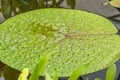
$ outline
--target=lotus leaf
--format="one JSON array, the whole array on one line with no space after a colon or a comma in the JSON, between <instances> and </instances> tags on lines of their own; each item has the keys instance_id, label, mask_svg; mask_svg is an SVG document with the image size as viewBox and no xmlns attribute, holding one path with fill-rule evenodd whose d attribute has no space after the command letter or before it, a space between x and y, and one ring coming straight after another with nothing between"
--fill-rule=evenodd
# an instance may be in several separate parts
<instances>
[{"instance_id":1,"label":"lotus leaf","mask_svg":"<svg viewBox=\"0 0 120 80\"><path fill-rule=\"evenodd\" d=\"M82 76L84 74L92 73L103 69L106 68L112 64L119 59L120 55L120 36L116 33L118 32L114 25L108 20L105 18L99 15L92 13L80 10L63 9L57 8L51 8L47 9L43 9L31 11L15 16L7 20L1 24L0 25L0 61L1 61L6 64L13 68L21 71L22 70L27 67L30 69L31 74L35 66L43 55L48 54L52 54L49 58L49 60L45 69L42 74L44 77L45 73L52 75L56 69L57 73L58 71L58 76L61 77L66 77L71 75L74 70L81 66L82 67L86 66L88 67L83 70Z\"/></svg>"}]
</instances>

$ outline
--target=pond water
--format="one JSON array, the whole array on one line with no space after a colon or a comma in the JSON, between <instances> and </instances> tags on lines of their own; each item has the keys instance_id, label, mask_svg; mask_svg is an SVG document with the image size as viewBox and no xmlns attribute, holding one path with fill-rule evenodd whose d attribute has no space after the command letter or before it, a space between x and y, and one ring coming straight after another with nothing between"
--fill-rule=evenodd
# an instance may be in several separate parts
<instances>
[{"instance_id":1,"label":"pond water","mask_svg":"<svg viewBox=\"0 0 120 80\"><path fill-rule=\"evenodd\" d=\"M16 69L10 68L10 67L6 65L1 62L0 63L0 80L17 80L18 77L20 73L20 71L14 70ZM105 80L106 69L93 73L85 75L84 75L78 80L85 80L87 76L88 78L89 76L90 80L94 80L94 78L98 77L102 79L100 80ZM120 67L119 69L120 65L120 60L116 62L117 68L117 72L115 80L120 80L120 73L119 75L120 71ZM114 21L113 22L116 26L119 30L120 28L120 22ZM63 2L61 5L65 7L70 8L70 6L68 6L67 7L66 2ZM60 78L60 80L67 80L67 78ZM77 9L80 9L81 9L81 7L79 8L79 6L77 5ZM78 4L80 4L78 2L80 1L78 0L77 0L77 4ZM40 79L43 80L45 79Z\"/></svg>"}]
</instances>

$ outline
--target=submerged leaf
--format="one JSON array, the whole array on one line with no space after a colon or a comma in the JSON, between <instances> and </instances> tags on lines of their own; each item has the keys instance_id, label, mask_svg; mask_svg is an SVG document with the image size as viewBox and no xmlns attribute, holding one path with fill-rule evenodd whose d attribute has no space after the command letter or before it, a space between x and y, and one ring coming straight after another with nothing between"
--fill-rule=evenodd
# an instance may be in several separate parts
<instances>
[{"instance_id":1,"label":"submerged leaf","mask_svg":"<svg viewBox=\"0 0 120 80\"><path fill-rule=\"evenodd\" d=\"M44 0L38 0L38 5L40 8L44 8L45 7Z\"/></svg>"},{"instance_id":2,"label":"submerged leaf","mask_svg":"<svg viewBox=\"0 0 120 80\"><path fill-rule=\"evenodd\" d=\"M95 80L102 80L99 78L95 78Z\"/></svg>"},{"instance_id":3,"label":"submerged leaf","mask_svg":"<svg viewBox=\"0 0 120 80\"><path fill-rule=\"evenodd\" d=\"M12 8L12 7L11 3L12 5L11 0L1 0L1 9L4 17L7 19L11 16Z\"/></svg>"},{"instance_id":4,"label":"submerged leaf","mask_svg":"<svg viewBox=\"0 0 120 80\"><path fill-rule=\"evenodd\" d=\"M56 0L52 0L52 6L55 7L56 7L57 1Z\"/></svg>"},{"instance_id":5,"label":"submerged leaf","mask_svg":"<svg viewBox=\"0 0 120 80\"><path fill-rule=\"evenodd\" d=\"M85 80L90 80L88 76Z\"/></svg>"}]
</instances>

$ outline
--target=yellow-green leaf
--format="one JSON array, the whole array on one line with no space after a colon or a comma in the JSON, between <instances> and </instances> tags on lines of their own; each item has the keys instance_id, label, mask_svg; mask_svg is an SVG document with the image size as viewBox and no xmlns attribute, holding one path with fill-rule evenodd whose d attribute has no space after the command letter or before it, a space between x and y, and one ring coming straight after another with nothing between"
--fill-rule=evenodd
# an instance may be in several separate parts
<instances>
[{"instance_id":1,"label":"yellow-green leaf","mask_svg":"<svg viewBox=\"0 0 120 80\"><path fill-rule=\"evenodd\" d=\"M115 7L120 8L120 0L112 0L111 2L110 0L110 5L111 5Z\"/></svg>"},{"instance_id":2,"label":"yellow-green leaf","mask_svg":"<svg viewBox=\"0 0 120 80\"><path fill-rule=\"evenodd\" d=\"M85 66L82 66L81 68L81 66L77 68L72 74L69 78L68 80L77 80L79 76L81 76L83 73L85 69Z\"/></svg>"},{"instance_id":3,"label":"yellow-green leaf","mask_svg":"<svg viewBox=\"0 0 120 80\"><path fill-rule=\"evenodd\" d=\"M52 80L52 79L48 73L46 73L45 76L45 80Z\"/></svg>"},{"instance_id":4,"label":"yellow-green leaf","mask_svg":"<svg viewBox=\"0 0 120 80\"><path fill-rule=\"evenodd\" d=\"M23 70L18 79L19 80L27 80L27 78L29 74L29 70L30 69L27 68L23 69Z\"/></svg>"}]
</instances>

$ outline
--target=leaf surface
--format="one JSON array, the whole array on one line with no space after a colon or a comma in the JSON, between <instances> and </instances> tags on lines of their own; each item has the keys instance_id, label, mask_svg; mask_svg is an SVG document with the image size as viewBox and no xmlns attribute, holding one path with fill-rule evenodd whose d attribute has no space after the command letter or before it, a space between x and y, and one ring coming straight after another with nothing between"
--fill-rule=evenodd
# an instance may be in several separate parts
<instances>
[{"instance_id":1,"label":"leaf surface","mask_svg":"<svg viewBox=\"0 0 120 80\"><path fill-rule=\"evenodd\" d=\"M50 53L52 55L49 59L45 69L42 74L44 76L46 72L51 76L55 73L52 71L56 70L58 72L58 76L60 77L64 77L72 75L72 72L79 66L83 66L87 64L89 64L88 68L84 70L82 74L80 75L91 73L106 68L112 64L119 59L120 55L120 50L119 52L120 44L120 36L116 34L118 32L113 24L108 20L101 16L91 13L84 11L79 10L61 9L56 9L53 8L49 9L44 9L36 10L24 13L11 18L4 22L4 23L0 24L0 61L18 70L22 70L26 67L30 68L30 73L32 73L35 66L38 63L39 59L43 57L46 53Z\"/></svg>"}]
</instances>

